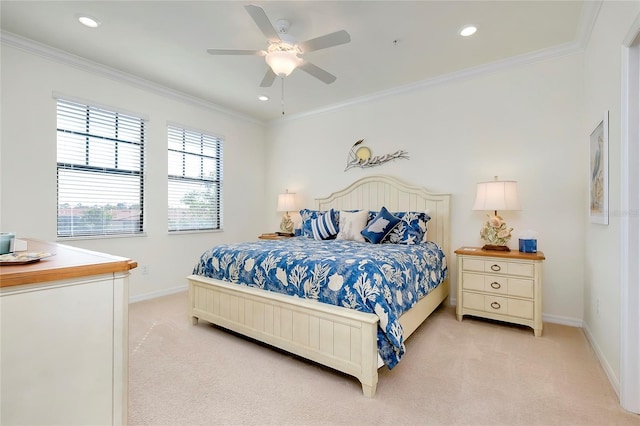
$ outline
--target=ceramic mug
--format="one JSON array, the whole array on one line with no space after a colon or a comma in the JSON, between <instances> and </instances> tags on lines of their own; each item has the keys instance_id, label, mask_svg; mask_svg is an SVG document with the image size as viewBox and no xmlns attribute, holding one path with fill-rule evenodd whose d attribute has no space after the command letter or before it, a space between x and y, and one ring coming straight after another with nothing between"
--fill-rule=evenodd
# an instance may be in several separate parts
<instances>
[{"instance_id":1,"label":"ceramic mug","mask_svg":"<svg viewBox=\"0 0 640 426\"><path fill-rule=\"evenodd\" d=\"M11 252L13 247L13 241L15 237L15 233L0 233L0 254L7 254Z\"/></svg>"}]
</instances>

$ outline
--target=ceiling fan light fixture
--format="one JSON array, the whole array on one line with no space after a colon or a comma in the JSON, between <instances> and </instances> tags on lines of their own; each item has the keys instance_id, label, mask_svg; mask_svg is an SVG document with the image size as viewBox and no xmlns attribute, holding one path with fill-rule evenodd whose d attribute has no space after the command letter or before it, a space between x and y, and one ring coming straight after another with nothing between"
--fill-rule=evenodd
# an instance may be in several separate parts
<instances>
[{"instance_id":1,"label":"ceiling fan light fixture","mask_svg":"<svg viewBox=\"0 0 640 426\"><path fill-rule=\"evenodd\" d=\"M294 69L300 64L300 59L294 51L278 50L273 50L275 51L268 52L265 58L266 62L277 76L284 77L289 76Z\"/></svg>"},{"instance_id":2,"label":"ceiling fan light fixture","mask_svg":"<svg viewBox=\"0 0 640 426\"><path fill-rule=\"evenodd\" d=\"M282 87L284 87L284 78L290 75L294 69L299 68L303 71L326 84L332 84L337 77L299 56L314 51L345 44L351 42L351 37L347 31L341 30L298 43L293 37L288 34L289 22L285 20L278 20L275 28L261 6L245 5L245 9L266 38L269 44L266 50L210 49L206 49L207 53L214 55L241 55L264 56L269 68L266 71L259 87L271 87L277 76L281 77Z\"/></svg>"}]
</instances>

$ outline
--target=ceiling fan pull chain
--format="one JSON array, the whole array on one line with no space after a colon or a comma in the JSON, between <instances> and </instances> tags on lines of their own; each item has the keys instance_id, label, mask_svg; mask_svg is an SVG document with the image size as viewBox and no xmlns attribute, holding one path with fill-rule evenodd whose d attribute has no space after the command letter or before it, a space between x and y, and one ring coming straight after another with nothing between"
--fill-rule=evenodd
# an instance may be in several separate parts
<instances>
[{"instance_id":1,"label":"ceiling fan pull chain","mask_svg":"<svg viewBox=\"0 0 640 426\"><path fill-rule=\"evenodd\" d=\"M284 79L285 78L281 77L281 101L282 111L282 115L285 115L284 100Z\"/></svg>"}]
</instances>

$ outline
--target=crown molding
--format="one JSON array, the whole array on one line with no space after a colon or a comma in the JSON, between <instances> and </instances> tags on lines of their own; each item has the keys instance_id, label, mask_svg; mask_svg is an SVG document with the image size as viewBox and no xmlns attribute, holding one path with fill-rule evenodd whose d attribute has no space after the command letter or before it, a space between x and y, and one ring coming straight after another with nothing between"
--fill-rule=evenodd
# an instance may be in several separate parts
<instances>
[{"instance_id":1,"label":"crown molding","mask_svg":"<svg viewBox=\"0 0 640 426\"><path fill-rule=\"evenodd\" d=\"M69 53L15 34L0 29L0 40L1 44L13 47L71 67L103 76L110 79L127 84L180 101L200 107L208 109L255 124L264 125L265 122L252 117L185 93L178 91L148 80Z\"/></svg>"},{"instance_id":2,"label":"crown molding","mask_svg":"<svg viewBox=\"0 0 640 426\"><path fill-rule=\"evenodd\" d=\"M576 41L537 51L512 57L487 64L474 67L424 80L368 95L351 99L344 102L305 112L271 120L268 124L272 126L307 117L328 112L355 105L429 87L490 73L516 66L526 65L544 60L583 53L588 43L602 5L603 0L586 0L584 4L576 37Z\"/></svg>"},{"instance_id":3,"label":"crown molding","mask_svg":"<svg viewBox=\"0 0 640 426\"><path fill-rule=\"evenodd\" d=\"M408 92L412 92L430 87L465 79L485 74L489 74L512 67L525 65L555 58L569 56L581 53L585 50L579 42L572 42L555 47L512 57L487 64L469 68L428 79L382 91L373 94L355 98L325 107L273 120L267 124L276 125L302 118L333 111L355 105L385 98Z\"/></svg>"},{"instance_id":4,"label":"crown molding","mask_svg":"<svg viewBox=\"0 0 640 426\"><path fill-rule=\"evenodd\" d=\"M603 0L593 0L584 2L584 7L581 14L579 28L577 34L577 39L582 49L586 49L602 5Z\"/></svg>"}]
</instances>

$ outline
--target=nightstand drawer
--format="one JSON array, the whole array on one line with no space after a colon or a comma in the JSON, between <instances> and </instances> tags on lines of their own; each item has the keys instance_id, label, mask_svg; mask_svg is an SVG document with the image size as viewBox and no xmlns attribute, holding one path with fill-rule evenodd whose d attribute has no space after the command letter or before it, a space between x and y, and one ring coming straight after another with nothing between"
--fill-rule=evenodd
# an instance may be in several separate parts
<instances>
[{"instance_id":1,"label":"nightstand drawer","mask_svg":"<svg viewBox=\"0 0 640 426\"><path fill-rule=\"evenodd\" d=\"M534 266L530 263L522 263L493 260L486 260L463 258L462 263L463 270L471 271L484 272L496 274L504 274L521 276L532 277L534 276Z\"/></svg>"},{"instance_id":2,"label":"nightstand drawer","mask_svg":"<svg viewBox=\"0 0 640 426\"><path fill-rule=\"evenodd\" d=\"M497 275L485 275L467 272L463 272L463 277L462 281L463 289L484 292L494 294L500 294L519 297L534 298L534 284L533 280L514 278L509 278Z\"/></svg>"},{"instance_id":3,"label":"nightstand drawer","mask_svg":"<svg viewBox=\"0 0 640 426\"><path fill-rule=\"evenodd\" d=\"M533 319L533 301L528 301L515 299L511 299L492 296L485 296L485 312L494 312L509 315L507 316L529 319Z\"/></svg>"},{"instance_id":4,"label":"nightstand drawer","mask_svg":"<svg viewBox=\"0 0 640 426\"><path fill-rule=\"evenodd\" d=\"M533 301L513 299L490 295L486 295L475 293L463 292L463 308L486 312L527 319L533 319L534 309L534 305Z\"/></svg>"},{"instance_id":5,"label":"nightstand drawer","mask_svg":"<svg viewBox=\"0 0 640 426\"><path fill-rule=\"evenodd\" d=\"M508 294L508 279L505 277L486 275L464 272L462 281L463 289L498 294Z\"/></svg>"}]
</instances>

